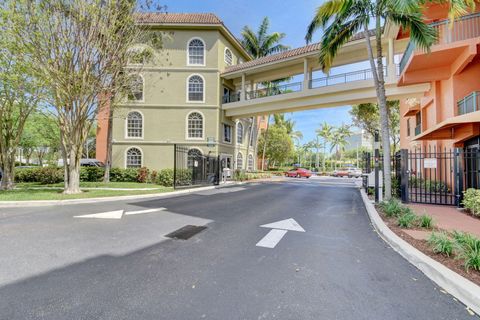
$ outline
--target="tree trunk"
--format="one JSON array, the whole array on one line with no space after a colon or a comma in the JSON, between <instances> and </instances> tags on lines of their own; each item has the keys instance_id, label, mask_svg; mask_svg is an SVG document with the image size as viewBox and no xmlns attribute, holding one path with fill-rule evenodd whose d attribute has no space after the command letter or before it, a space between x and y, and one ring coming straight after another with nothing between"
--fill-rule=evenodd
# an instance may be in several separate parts
<instances>
[{"instance_id":1,"label":"tree trunk","mask_svg":"<svg viewBox=\"0 0 480 320\"><path fill-rule=\"evenodd\" d=\"M390 148L389 125L386 98L386 94L384 82L382 45L381 42L381 23L380 16L377 14L376 21L376 33L377 55L376 64L368 30L368 26L364 26L364 29L368 53L372 71L374 83L376 88L377 97L379 108L382 145L383 149L383 173L385 189L384 192L385 194L384 199L388 201L391 197L391 161Z\"/></svg>"},{"instance_id":2,"label":"tree trunk","mask_svg":"<svg viewBox=\"0 0 480 320\"><path fill-rule=\"evenodd\" d=\"M265 158L266 150L268 139L269 123L270 119L270 115L268 115L267 120L267 126L265 131L264 140L264 144L262 154L262 163L261 168L263 172L264 170Z\"/></svg>"},{"instance_id":3,"label":"tree trunk","mask_svg":"<svg viewBox=\"0 0 480 320\"><path fill-rule=\"evenodd\" d=\"M65 179L66 187L63 194L76 194L81 193L80 186L80 158L78 154L74 148L71 149L69 162L65 167L68 172L68 179Z\"/></svg>"},{"instance_id":4,"label":"tree trunk","mask_svg":"<svg viewBox=\"0 0 480 320\"><path fill-rule=\"evenodd\" d=\"M108 121L107 138L107 142L105 168L103 182L105 183L109 183L110 181L110 172L112 160L112 147L113 115L113 110L109 105L109 110L108 114L109 116Z\"/></svg>"},{"instance_id":5,"label":"tree trunk","mask_svg":"<svg viewBox=\"0 0 480 320\"><path fill-rule=\"evenodd\" d=\"M15 152L10 153L12 154L6 154L2 156L2 161L1 161L3 165L2 171L3 171L2 179L0 185L0 190L12 190L14 187L14 179L15 157Z\"/></svg>"}]
</instances>

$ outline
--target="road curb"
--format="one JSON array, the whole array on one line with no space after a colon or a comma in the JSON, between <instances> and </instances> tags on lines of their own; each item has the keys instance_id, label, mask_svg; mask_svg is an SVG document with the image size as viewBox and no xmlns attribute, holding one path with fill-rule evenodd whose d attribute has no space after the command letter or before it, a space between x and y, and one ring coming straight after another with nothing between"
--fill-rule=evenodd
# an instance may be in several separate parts
<instances>
[{"instance_id":1,"label":"road curb","mask_svg":"<svg viewBox=\"0 0 480 320\"><path fill-rule=\"evenodd\" d=\"M421 271L429 278L476 313L480 315L480 287L474 283L436 261L415 248L395 234L383 221L363 189L360 190L363 201L372 224L379 235L396 251Z\"/></svg>"},{"instance_id":2,"label":"road curb","mask_svg":"<svg viewBox=\"0 0 480 320\"><path fill-rule=\"evenodd\" d=\"M155 198L170 198L189 194L197 192L205 191L237 185L242 185L251 182L234 182L218 186L201 187L163 193L159 193L139 195L132 195L113 197L90 198L84 199L51 200L18 201L0 201L0 208L10 208L33 207L60 205L88 204L93 203L107 202L129 200L133 200Z\"/></svg>"}]
</instances>

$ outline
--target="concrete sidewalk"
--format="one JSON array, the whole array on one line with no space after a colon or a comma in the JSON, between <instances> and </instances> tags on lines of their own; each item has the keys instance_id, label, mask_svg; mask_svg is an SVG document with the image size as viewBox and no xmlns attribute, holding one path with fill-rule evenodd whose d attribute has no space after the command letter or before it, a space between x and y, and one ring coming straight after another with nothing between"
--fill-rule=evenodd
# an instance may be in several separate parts
<instances>
[{"instance_id":1,"label":"concrete sidewalk","mask_svg":"<svg viewBox=\"0 0 480 320\"><path fill-rule=\"evenodd\" d=\"M422 204L409 204L408 206L415 211L416 215L421 215L426 214L432 216L436 227L448 231L452 231L456 230L470 233L480 238L480 219L473 217L462 211L462 209L451 206L432 205Z\"/></svg>"}]
</instances>

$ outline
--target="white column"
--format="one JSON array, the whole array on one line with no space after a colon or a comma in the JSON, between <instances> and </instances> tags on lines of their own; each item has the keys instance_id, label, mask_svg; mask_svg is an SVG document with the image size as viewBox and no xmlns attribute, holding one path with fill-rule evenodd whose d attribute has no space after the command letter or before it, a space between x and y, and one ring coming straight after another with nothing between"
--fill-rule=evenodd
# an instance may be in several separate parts
<instances>
[{"instance_id":1,"label":"white column","mask_svg":"<svg viewBox=\"0 0 480 320\"><path fill-rule=\"evenodd\" d=\"M307 90L309 87L309 75L308 62L307 58L304 58L304 76L303 87L303 91Z\"/></svg>"},{"instance_id":2,"label":"white column","mask_svg":"<svg viewBox=\"0 0 480 320\"><path fill-rule=\"evenodd\" d=\"M246 95L245 86L245 74L242 74L241 88L241 92L240 101L244 101L245 99L245 93Z\"/></svg>"},{"instance_id":3,"label":"white column","mask_svg":"<svg viewBox=\"0 0 480 320\"><path fill-rule=\"evenodd\" d=\"M396 80L396 67L394 61L394 39L389 37L388 42L388 46L387 67L387 72L388 76L387 78L389 82L395 82Z\"/></svg>"}]
</instances>

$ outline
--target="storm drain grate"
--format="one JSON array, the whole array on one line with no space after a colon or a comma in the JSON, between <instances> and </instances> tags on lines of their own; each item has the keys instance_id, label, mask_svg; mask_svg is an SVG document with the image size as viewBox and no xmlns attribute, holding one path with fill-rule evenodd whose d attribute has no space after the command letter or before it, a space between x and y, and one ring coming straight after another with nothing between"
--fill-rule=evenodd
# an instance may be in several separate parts
<instances>
[{"instance_id":1,"label":"storm drain grate","mask_svg":"<svg viewBox=\"0 0 480 320\"><path fill-rule=\"evenodd\" d=\"M204 226L201 226L187 225L171 233L166 235L166 237L174 239L177 239L186 240L199 233L208 227Z\"/></svg>"}]
</instances>

